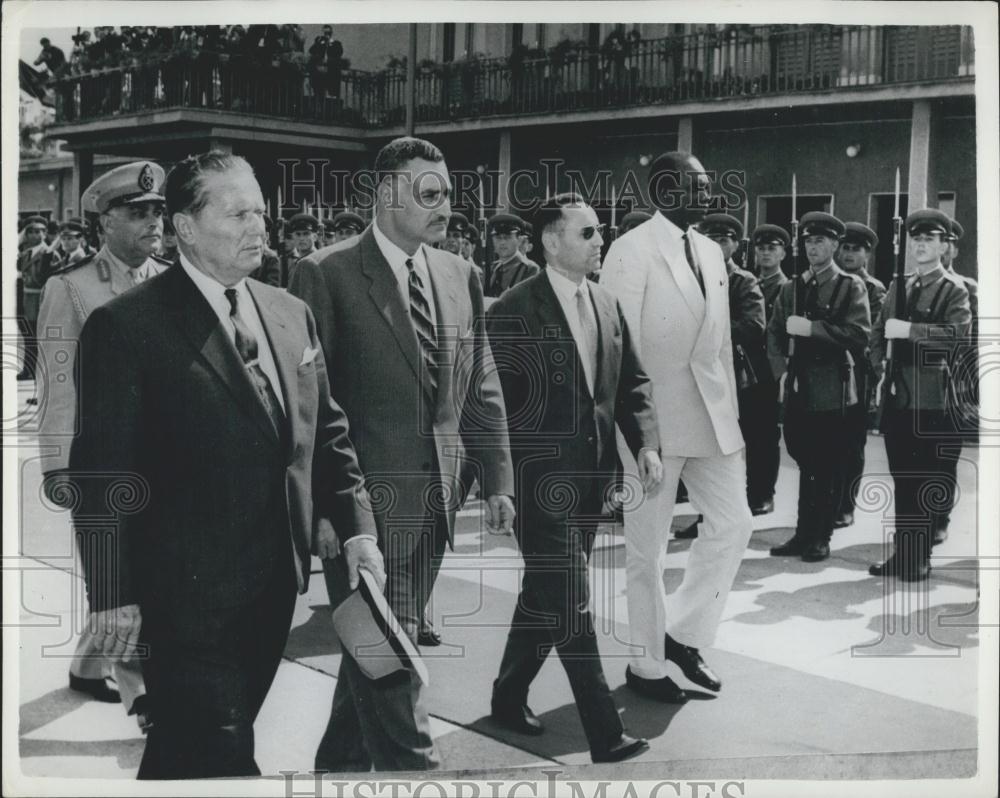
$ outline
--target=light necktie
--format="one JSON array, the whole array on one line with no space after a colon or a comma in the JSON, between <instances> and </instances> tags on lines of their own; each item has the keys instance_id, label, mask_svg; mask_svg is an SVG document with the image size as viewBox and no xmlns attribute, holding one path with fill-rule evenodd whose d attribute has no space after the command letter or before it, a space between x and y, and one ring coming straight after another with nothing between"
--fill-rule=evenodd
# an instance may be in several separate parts
<instances>
[{"instance_id":1,"label":"light necktie","mask_svg":"<svg viewBox=\"0 0 1000 798\"><path fill-rule=\"evenodd\" d=\"M581 359L589 368L591 393L593 393L597 370L597 356L599 336L598 329L588 291L582 284L576 291L576 306L583 339L581 349L586 350L580 352Z\"/></svg>"},{"instance_id":2,"label":"light necktie","mask_svg":"<svg viewBox=\"0 0 1000 798\"><path fill-rule=\"evenodd\" d=\"M234 342L237 350L246 367L251 380L279 438L282 437L285 419L273 387L260 366L258 355L258 342L239 314L238 307L238 292L230 287L223 292L230 304L230 317L235 329Z\"/></svg>"},{"instance_id":3,"label":"light necktie","mask_svg":"<svg viewBox=\"0 0 1000 798\"><path fill-rule=\"evenodd\" d=\"M406 265L408 272L408 290L411 320L430 376L430 385L432 392L436 397L438 376L437 371L437 343L435 326L423 284L412 259L406 259Z\"/></svg>"},{"instance_id":4,"label":"light necktie","mask_svg":"<svg viewBox=\"0 0 1000 798\"><path fill-rule=\"evenodd\" d=\"M696 258L689 235L686 232L683 237L684 241L685 255L689 266L696 279L701 290L702 295L705 296L705 287L701 270Z\"/></svg>"}]
</instances>

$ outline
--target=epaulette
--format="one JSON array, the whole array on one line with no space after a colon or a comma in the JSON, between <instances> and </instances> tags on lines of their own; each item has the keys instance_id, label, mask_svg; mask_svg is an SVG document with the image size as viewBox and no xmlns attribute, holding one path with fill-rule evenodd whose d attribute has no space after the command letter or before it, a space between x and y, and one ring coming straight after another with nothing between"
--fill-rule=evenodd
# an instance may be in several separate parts
<instances>
[{"instance_id":1,"label":"epaulette","mask_svg":"<svg viewBox=\"0 0 1000 798\"><path fill-rule=\"evenodd\" d=\"M66 274L92 262L98 253L94 252L81 259L70 263L65 263L53 271L51 276L56 276Z\"/></svg>"}]
</instances>

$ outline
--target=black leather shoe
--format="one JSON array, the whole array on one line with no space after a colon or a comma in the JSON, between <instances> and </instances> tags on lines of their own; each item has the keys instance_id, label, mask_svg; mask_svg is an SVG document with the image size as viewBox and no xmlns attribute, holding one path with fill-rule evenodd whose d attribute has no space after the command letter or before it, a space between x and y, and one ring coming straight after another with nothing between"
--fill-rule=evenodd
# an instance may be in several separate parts
<instances>
[{"instance_id":1,"label":"black leather shoe","mask_svg":"<svg viewBox=\"0 0 1000 798\"><path fill-rule=\"evenodd\" d=\"M607 749L591 752L592 763L606 763L622 761L650 748L648 742L641 738L633 738L623 733L619 739Z\"/></svg>"},{"instance_id":2,"label":"black leather shoe","mask_svg":"<svg viewBox=\"0 0 1000 798\"><path fill-rule=\"evenodd\" d=\"M146 735L153 726L149 705L148 696L144 694L136 697L128 714L136 716L137 723L141 732Z\"/></svg>"},{"instance_id":3,"label":"black leather shoe","mask_svg":"<svg viewBox=\"0 0 1000 798\"><path fill-rule=\"evenodd\" d=\"M432 647L441 645L442 641L441 636L433 626L429 625L419 627L417 639L419 645Z\"/></svg>"},{"instance_id":4,"label":"black leather shoe","mask_svg":"<svg viewBox=\"0 0 1000 798\"><path fill-rule=\"evenodd\" d=\"M898 578L902 581L907 582L918 582L926 580L930 574L931 568L929 564L923 563L915 567L903 570L898 574Z\"/></svg>"},{"instance_id":5,"label":"black leather shoe","mask_svg":"<svg viewBox=\"0 0 1000 798\"><path fill-rule=\"evenodd\" d=\"M783 544L770 548L770 556L801 556L807 548L808 544L805 540L796 536L794 536Z\"/></svg>"},{"instance_id":6,"label":"black leather shoe","mask_svg":"<svg viewBox=\"0 0 1000 798\"><path fill-rule=\"evenodd\" d=\"M766 500L751 505L750 509L753 516L768 514L774 511L774 504L773 500Z\"/></svg>"},{"instance_id":7,"label":"black leather shoe","mask_svg":"<svg viewBox=\"0 0 1000 798\"><path fill-rule=\"evenodd\" d=\"M809 544L802 552L801 559L805 562L819 562L827 559L830 554L830 549L828 544L824 542L820 542L816 541Z\"/></svg>"},{"instance_id":8,"label":"black leather shoe","mask_svg":"<svg viewBox=\"0 0 1000 798\"><path fill-rule=\"evenodd\" d=\"M935 528L932 539L932 546L938 545L944 542L948 539L949 533L947 526Z\"/></svg>"},{"instance_id":9,"label":"black leather shoe","mask_svg":"<svg viewBox=\"0 0 1000 798\"><path fill-rule=\"evenodd\" d=\"M502 708L494 701L491 706L491 719L496 723L511 731L526 735L537 736L544 732L544 726L526 704L520 706L512 704Z\"/></svg>"},{"instance_id":10,"label":"black leather shoe","mask_svg":"<svg viewBox=\"0 0 1000 798\"><path fill-rule=\"evenodd\" d=\"M631 671L630 666L626 668L626 684L629 688L643 696L665 703L680 704L687 700L687 694L668 676L657 679L647 679L638 676Z\"/></svg>"},{"instance_id":11,"label":"black leather shoe","mask_svg":"<svg viewBox=\"0 0 1000 798\"><path fill-rule=\"evenodd\" d=\"M69 680L69 686L72 690L85 693L99 701L109 703L121 703L121 697L119 691L110 685L106 678L91 679L83 678L70 673Z\"/></svg>"},{"instance_id":12,"label":"black leather shoe","mask_svg":"<svg viewBox=\"0 0 1000 798\"><path fill-rule=\"evenodd\" d=\"M684 676L697 685L717 693L721 688L721 681L707 665L700 655L698 649L680 644L666 633L664 646L665 657L679 666Z\"/></svg>"},{"instance_id":13,"label":"black leather shoe","mask_svg":"<svg viewBox=\"0 0 1000 798\"><path fill-rule=\"evenodd\" d=\"M695 521L687 527L678 530L674 532L674 537L677 539L693 539L698 537L698 525L704 519L700 514Z\"/></svg>"},{"instance_id":14,"label":"black leather shoe","mask_svg":"<svg viewBox=\"0 0 1000 798\"><path fill-rule=\"evenodd\" d=\"M870 575L878 577L894 577L898 575L899 569L899 563L894 554L883 562L873 564L869 567L868 571Z\"/></svg>"},{"instance_id":15,"label":"black leather shoe","mask_svg":"<svg viewBox=\"0 0 1000 798\"><path fill-rule=\"evenodd\" d=\"M853 525L855 520L853 512L848 513L842 513L837 516L833 523L833 528L837 529L849 527Z\"/></svg>"}]
</instances>

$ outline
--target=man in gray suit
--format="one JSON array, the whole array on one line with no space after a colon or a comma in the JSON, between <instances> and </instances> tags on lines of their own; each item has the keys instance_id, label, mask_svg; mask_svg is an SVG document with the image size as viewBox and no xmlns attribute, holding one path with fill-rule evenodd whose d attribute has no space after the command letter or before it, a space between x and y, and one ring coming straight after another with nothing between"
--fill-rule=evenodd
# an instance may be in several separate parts
<instances>
[{"instance_id":1,"label":"man in gray suit","mask_svg":"<svg viewBox=\"0 0 1000 798\"><path fill-rule=\"evenodd\" d=\"M356 450L371 494L387 574L386 599L406 633L414 640L459 509L474 476L487 496L487 524L509 531L513 522L513 482L503 399L486 336L474 326L484 315L482 286L467 261L429 245L445 239L450 211L450 181L442 152L428 141L402 137L387 144L376 157L376 209L374 223L360 235L299 261L289 290L312 307L331 376L330 392L347 413ZM343 658L328 726L316 754L317 771L424 770L439 767L420 681L406 670L398 680L368 681L350 655Z\"/></svg>"}]
</instances>

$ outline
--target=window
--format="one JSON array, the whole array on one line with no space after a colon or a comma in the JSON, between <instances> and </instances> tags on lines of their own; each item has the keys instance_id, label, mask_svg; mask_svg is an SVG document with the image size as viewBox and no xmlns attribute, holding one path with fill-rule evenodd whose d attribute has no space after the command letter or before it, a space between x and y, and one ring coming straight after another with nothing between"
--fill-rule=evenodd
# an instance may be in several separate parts
<instances>
[{"instance_id":1,"label":"window","mask_svg":"<svg viewBox=\"0 0 1000 798\"><path fill-rule=\"evenodd\" d=\"M758 224L774 224L782 227L791 234L792 195L773 195L759 197ZM804 214L813 211L833 213L834 197L828 194L816 195L800 195L796 199L796 213L800 221ZM799 252L800 262L798 268L791 262L791 247L788 248L788 256L781 266L788 276L801 271L805 267L804 252L800 246Z\"/></svg>"},{"instance_id":2,"label":"window","mask_svg":"<svg viewBox=\"0 0 1000 798\"><path fill-rule=\"evenodd\" d=\"M455 23L444 23L443 38L442 62L450 62L454 60L455 56L456 34L456 27Z\"/></svg>"}]
</instances>

